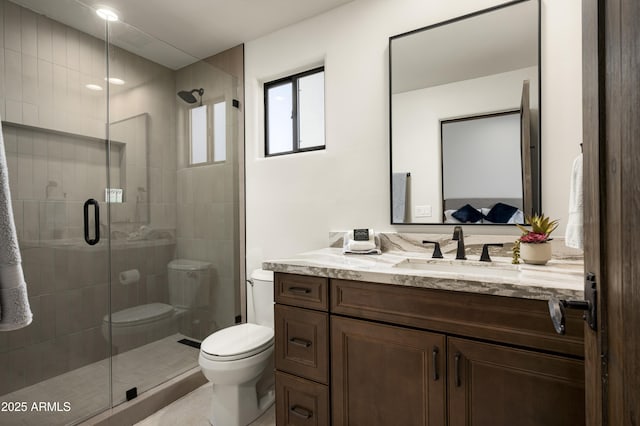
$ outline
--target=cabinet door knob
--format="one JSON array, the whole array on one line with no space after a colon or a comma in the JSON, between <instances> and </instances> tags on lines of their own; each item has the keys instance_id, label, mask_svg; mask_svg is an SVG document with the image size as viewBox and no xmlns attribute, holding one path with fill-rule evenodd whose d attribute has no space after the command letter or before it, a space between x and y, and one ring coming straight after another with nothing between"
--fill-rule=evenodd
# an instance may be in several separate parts
<instances>
[{"instance_id":1,"label":"cabinet door knob","mask_svg":"<svg viewBox=\"0 0 640 426\"><path fill-rule=\"evenodd\" d=\"M455 385L456 387L460 387L461 385L460 370L460 363L461 355L460 353L456 353L454 357L455 381Z\"/></svg>"},{"instance_id":2,"label":"cabinet door knob","mask_svg":"<svg viewBox=\"0 0 640 426\"><path fill-rule=\"evenodd\" d=\"M439 351L438 347L433 346L433 349L432 354L433 374L433 380L435 381L439 380L438 361L438 355Z\"/></svg>"},{"instance_id":3,"label":"cabinet door knob","mask_svg":"<svg viewBox=\"0 0 640 426\"><path fill-rule=\"evenodd\" d=\"M307 419L311 418L313 414L314 413L304 408L297 405L296 405L290 408L290 412L295 415L302 418Z\"/></svg>"},{"instance_id":4,"label":"cabinet door knob","mask_svg":"<svg viewBox=\"0 0 640 426\"><path fill-rule=\"evenodd\" d=\"M295 337L288 339L289 343L299 346L307 348L311 346L312 342L308 340Z\"/></svg>"}]
</instances>

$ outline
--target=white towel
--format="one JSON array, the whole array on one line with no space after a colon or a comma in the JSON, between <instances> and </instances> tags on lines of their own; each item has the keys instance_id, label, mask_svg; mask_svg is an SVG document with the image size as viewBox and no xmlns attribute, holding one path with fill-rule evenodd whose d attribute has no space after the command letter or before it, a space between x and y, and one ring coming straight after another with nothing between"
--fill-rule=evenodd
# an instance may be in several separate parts
<instances>
[{"instance_id":1,"label":"white towel","mask_svg":"<svg viewBox=\"0 0 640 426\"><path fill-rule=\"evenodd\" d=\"M21 265L21 259L13 214L9 184L8 170L1 124L0 125L0 331L6 331L18 329L29 325L33 319L29 304L26 286Z\"/></svg>"},{"instance_id":2,"label":"white towel","mask_svg":"<svg viewBox=\"0 0 640 426\"><path fill-rule=\"evenodd\" d=\"M392 178L392 217L393 223L404 223L406 215L407 186L408 182L407 177L407 172L401 173L393 173Z\"/></svg>"},{"instance_id":3,"label":"white towel","mask_svg":"<svg viewBox=\"0 0 640 426\"><path fill-rule=\"evenodd\" d=\"M343 253L362 254L381 254L379 237L375 233L373 229L368 229L369 239L365 241L355 241L353 231L346 232L343 238Z\"/></svg>"},{"instance_id":4,"label":"white towel","mask_svg":"<svg viewBox=\"0 0 640 426\"><path fill-rule=\"evenodd\" d=\"M574 161L571 174L569 202L569 213L565 236L565 245L572 248L583 249L583 208L584 204L583 197L583 157L581 153Z\"/></svg>"}]
</instances>

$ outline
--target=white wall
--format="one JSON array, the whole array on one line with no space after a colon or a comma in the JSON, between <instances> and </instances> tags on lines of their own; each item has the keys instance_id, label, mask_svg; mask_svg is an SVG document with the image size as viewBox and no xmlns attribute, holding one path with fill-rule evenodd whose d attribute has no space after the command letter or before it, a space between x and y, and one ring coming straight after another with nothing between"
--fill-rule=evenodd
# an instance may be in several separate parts
<instances>
[{"instance_id":1,"label":"white wall","mask_svg":"<svg viewBox=\"0 0 640 426\"><path fill-rule=\"evenodd\" d=\"M327 246L328 231L361 227L372 227L379 231L425 231L430 229L449 230L441 227L394 227L389 224L388 40L389 36L438 22L504 2L487 0L434 1L408 0L357 0L344 6L245 44L246 110L247 270L259 267L263 260ZM543 206L545 213L565 220L567 213L569 176L571 164L581 138L581 6L579 0L552 1L542 0L543 31L542 40L542 70ZM326 150L269 158L263 156L263 82L322 64L325 68L326 118Z\"/></svg>"}]
</instances>

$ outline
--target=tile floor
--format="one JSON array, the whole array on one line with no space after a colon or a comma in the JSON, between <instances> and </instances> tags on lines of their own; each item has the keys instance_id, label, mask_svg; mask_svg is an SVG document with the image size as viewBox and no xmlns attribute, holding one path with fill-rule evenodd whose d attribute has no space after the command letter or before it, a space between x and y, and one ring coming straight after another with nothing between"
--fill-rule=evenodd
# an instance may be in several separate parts
<instances>
[{"instance_id":1,"label":"tile floor","mask_svg":"<svg viewBox=\"0 0 640 426\"><path fill-rule=\"evenodd\" d=\"M29 409L25 412L0 412L0 425L49 426L62 425L85 418L102 411L108 407L109 389L109 360L103 360L35 384L8 394L0 396L0 402L27 402ZM176 334L112 357L113 359L113 371L114 405L123 402L126 389L136 386L139 393L168 380L181 373L196 366L199 350L176 342L185 336ZM32 409L33 402L59 402L60 411L52 412L48 410L36 411ZM63 402L71 402L70 411L64 411Z\"/></svg>"},{"instance_id":2,"label":"tile floor","mask_svg":"<svg viewBox=\"0 0 640 426\"><path fill-rule=\"evenodd\" d=\"M208 418L210 408L212 391L212 384L208 383L188 394L140 422L135 426L173 426L177 425L190 426L210 426ZM275 426L275 407L274 405L259 418L249 426Z\"/></svg>"}]
</instances>

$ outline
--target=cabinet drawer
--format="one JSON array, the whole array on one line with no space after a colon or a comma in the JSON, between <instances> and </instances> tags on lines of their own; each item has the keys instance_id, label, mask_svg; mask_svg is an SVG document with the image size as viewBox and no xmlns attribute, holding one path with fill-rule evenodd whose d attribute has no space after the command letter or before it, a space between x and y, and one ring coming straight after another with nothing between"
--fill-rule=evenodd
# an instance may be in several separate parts
<instances>
[{"instance_id":1,"label":"cabinet drawer","mask_svg":"<svg viewBox=\"0 0 640 426\"><path fill-rule=\"evenodd\" d=\"M276 387L276 425L281 426L329 426L329 407L328 390L327 386L276 371L275 375Z\"/></svg>"},{"instance_id":2,"label":"cabinet drawer","mask_svg":"<svg viewBox=\"0 0 640 426\"><path fill-rule=\"evenodd\" d=\"M278 303L318 310L328 311L328 282L327 278L306 276L290 274L275 273L275 301Z\"/></svg>"},{"instance_id":3,"label":"cabinet drawer","mask_svg":"<svg viewBox=\"0 0 640 426\"><path fill-rule=\"evenodd\" d=\"M323 383L328 383L328 314L299 308L295 308L281 305L275 305L275 368L280 370L304 377L308 379Z\"/></svg>"},{"instance_id":4,"label":"cabinet drawer","mask_svg":"<svg viewBox=\"0 0 640 426\"><path fill-rule=\"evenodd\" d=\"M584 356L584 345L583 336L584 324L581 311L566 310L567 334L561 336L556 333L549 317L547 302L543 300L522 299L490 295L410 287L354 281L331 279L331 312L356 317L427 329L450 334L454 334L577 356Z\"/></svg>"}]
</instances>

